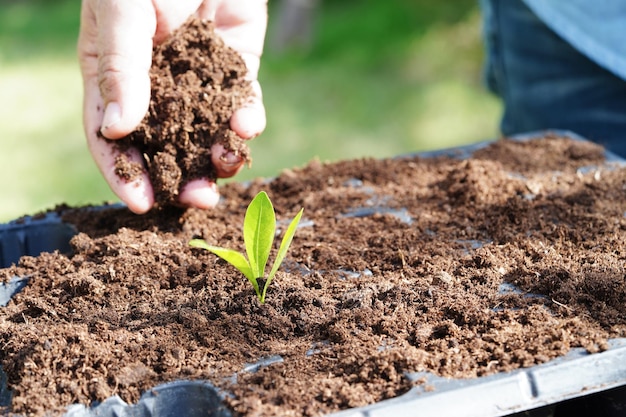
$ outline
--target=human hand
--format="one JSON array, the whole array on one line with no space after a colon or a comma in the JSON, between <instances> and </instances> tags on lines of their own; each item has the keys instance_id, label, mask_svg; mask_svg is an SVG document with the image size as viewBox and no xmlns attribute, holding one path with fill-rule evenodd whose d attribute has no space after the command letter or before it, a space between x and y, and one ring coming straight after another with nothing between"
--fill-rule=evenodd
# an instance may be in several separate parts
<instances>
[{"instance_id":1,"label":"human hand","mask_svg":"<svg viewBox=\"0 0 626 417\"><path fill-rule=\"evenodd\" d=\"M119 153L111 143L102 139L98 133L109 139L119 139L128 135L137 127L147 112L150 99L150 72L153 44L161 42L192 15L214 22L216 31L227 45L239 52L247 65L248 77L252 84L253 95L248 102L231 117L231 129L243 139L250 139L260 134L265 128L266 120L261 91L257 78L267 22L267 0L83 0L82 7L78 51L84 86L83 111L83 122L89 149L99 169L115 194L134 212L139 214L147 212L154 205L154 193L146 172L137 180L128 183L115 173L115 161ZM179 202L186 206L209 208L217 204L219 197L216 184L206 179L198 179L188 183L181 192ZM220 178L232 177L241 169L244 161L237 155L227 151L219 144L211 148L212 162ZM130 152L131 161L140 163L144 160L137 150Z\"/></svg>"}]
</instances>

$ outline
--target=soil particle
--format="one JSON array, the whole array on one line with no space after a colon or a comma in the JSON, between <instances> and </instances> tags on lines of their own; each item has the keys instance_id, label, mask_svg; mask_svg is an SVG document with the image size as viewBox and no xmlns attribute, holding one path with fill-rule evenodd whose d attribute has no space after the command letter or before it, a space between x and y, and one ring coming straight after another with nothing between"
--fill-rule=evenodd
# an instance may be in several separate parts
<instances>
[{"instance_id":1,"label":"soil particle","mask_svg":"<svg viewBox=\"0 0 626 417\"><path fill-rule=\"evenodd\" d=\"M160 383L180 379L205 379L233 394L226 400L236 415L316 416L401 395L423 379L411 382L405 374L424 371L445 377L473 378L543 363L580 346L594 353L606 349L608 338L626 336L626 292L625 273L626 219L625 168L605 164L601 147L552 136L526 142L498 140L467 161L448 157L345 161L327 164L319 162L285 172L270 183L260 179L246 186L232 182L222 188L224 199L214 211L165 207L139 217L118 206L94 209L59 208L59 213L80 232L72 241L72 254L54 253L22 258L18 265L0 271L0 277L30 276L28 285L0 312L0 360L13 394L13 412L41 416L48 412L61 413L67 404L100 401L114 394L132 404L144 391ZM243 251L241 228L246 205L260 189L268 191L280 221L288 221L303 206L305 215L285 262L271 285L265 305L259 304L249 283L235 269L208 252L188 247L187 241L200 236L210 243ZM249 364L276 355L283 358L249 371Z\"/></svg>"}]
</instances>

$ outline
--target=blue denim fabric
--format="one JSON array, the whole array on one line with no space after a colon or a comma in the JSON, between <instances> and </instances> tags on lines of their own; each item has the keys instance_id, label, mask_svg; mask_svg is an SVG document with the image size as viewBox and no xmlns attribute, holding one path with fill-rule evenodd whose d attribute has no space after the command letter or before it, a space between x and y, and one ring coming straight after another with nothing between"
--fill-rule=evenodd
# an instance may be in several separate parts
<instances>
[{"instance_id":1,"label":"blue denim fabric","mask_svg":"<svg viewBox=\"0 0 626 417\"><path fill-rule=\"evenodd\" d=\"M550 28L579 51L601 66L626 80L626 1L620 0L523 0L526 5Z\"/></svg>"},{"instance_id":2,"label":"blue denim fabric","mask_svg":"<svg viewBox=\"0 0 626 417\"><path fill-rule=\"evenodd\" d=\"M484 32L487 54L485 74L488 87L503 99L505 109L501 123L502 134L507 135L549 129L569 130L603 145L609 150L626 158L626 81L600 66L578 51L549 28L520 0L480 0L484 21Z\"/></svg>"}]
</instances>

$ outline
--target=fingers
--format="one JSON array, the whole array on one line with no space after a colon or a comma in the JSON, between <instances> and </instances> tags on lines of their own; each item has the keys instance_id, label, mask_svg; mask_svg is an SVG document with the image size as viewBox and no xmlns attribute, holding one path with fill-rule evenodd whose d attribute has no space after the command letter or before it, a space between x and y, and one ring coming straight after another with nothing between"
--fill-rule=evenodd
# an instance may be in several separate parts
<instances>
[{"instance_id":1,"label":"fingers","mask_svg":"<svg viewBox=\"0 0 626 417\"><path fill-rule=\"evenodd\" d=\"M188 182L180 193L179 202L186 206L207 209L215 207L219 201L219 195L216 184L206 179L199 179Z\"/></svg>"},{"instance_id":2,"label":"fingers","mask_svg":"<svg viewBox=\"0 0 626 417\"><path fill-rule=\"evenodd\" d=\"M228 178L237 174L242 168L244 164L244 160L238 155L231 151L227 151L222 144L214 144L211 148L211 161L216 170L217 176L219 178Z\"/></svg>"},{"instance_id":3,"label":"fingers","mask_svg":"<svg viewBox=\"0 0 626 417\"><path fill-rule=\"evenodd\" d=\"M217 1L205 0L197 12L201 18L214 21L219 35L224 39L225 43L242 54L250 54L259 58L262 53L267 23L267 0L223 0ZM257 73L253 73L254 79Z\"/></svg>"},{"instance_id":4,"label":"fingers","mask_svg":"<svg viewBox=\"0 0 626 417\"><path fill-rule=\"evenodd\" d=\"M257 91L243 107L239 109L231 116L230 125L232 130L240 137L244 139L251 139L261 134L265 128L266 124L266 118L265 111L260 94L260 87L257 81L253 81L253 91ZM226 151L222 145L218 144L212 146L211 154L212 156L212 162L216 170L218 178L228 178L234 176L242 169L244 162L242 158L230 151Z\"/></svg>"},{"instance_id":5,"label":"fingers","mask_svg":"<svg viewBox=\"0 0 626 417\"><path fill-rule=\"evenodd\" d=\"M252 83L253 94L249 101L241 108L236 111L231 118L231 128L239 136L244 139L250 139L259 135L266 127L266 118L261 89L257 79L267 23L267 0L230 0L212 1L208 0L203 2L198 10L198 14L200 18L214 21L217 32L227 45L238 51L242 55L248 70L247 77ZM219 199L216 185L206 180L198 180L188 184L180 197L181 203L199 207L214 207ZM218 178L226 178L234 176L242 169L244 162L241 157L225 150L222 144L214 144L211 150L211 160L216 170Z\"/></svg>"},{"instance_id":6,"label":"fingers","mask_svg":"<svg viewBox=\"0 0 626 417\"><path fill-rule=\"evenodd\" d=\"M234 113L231 119L231 127L241 138L248 139L253 138L262 133L266 125L266 116L263 104L261 88L257 80L267 24L267 0L241 0L233 1L223 0L221 1L205 1L198 12L201 18L213 20L216 26L216 31L222 38L226 44L240 53L245 61L248 70L247 77L252 83L253 94L249 101L240 109Z\"/></svg>"},{"instance_id":7,"label":"fingers","mask_svg":"<svg viewBox=\"0 0 626 417\"><path fill-rule=\"evenodd\" d=\"M154 202L152 189L148 177L145 173L139 178L129 183L119 177L115 171L115 160L120 153L114 149L112 144L98 135L100 129L104 111L104 102L100 94L96 77L86 77L84 81L84 106L83 121L88 147L97 166L113 192L126 204L131 211L140 214L147 212L152 206ZM140 164L142 163L140 155L135 150L131 155L131 159Z\"/></svg>"},{"instance_id":8,"label":"fingers","mask_svg":"<svg viewBox=\"0 0 626 417\"><path fill-rule=\"evenodd\" d=\"M254 80L252 83L252 95L243 107L234 112L230 121L230 127L240 137L244 139L251 139L261 134L264 130L266 126L266 114L262 99L261 88L258 81Z\"/></svg>"},{"instance_id":9,"label":"fingers","mask_svg":"<svg viewBox=\"0 0 626 417\"><path fill-rule=\"evenodd\" d=\"M149 72L152 60L153 37L156 29L156 14L151 0L85 0L83 6L88 8L87 16L83 15L83 20L90 15L94 16L81 26L81 33L95 31L91 36L89 49L81 59L83 63L83 77L96 78L98 89L104 103L104 110L101 121L101 134L110 139L117 139L125 136L133 131L146 114L150 98L150 83ZM84 26L91 22L96 29L89 29ZM83 47L83 43L79 41L79 48Z\"/></svg>"},{"instance_id":10,"label":"fingers","mask_svg":"<svg viewBox=\"0 0 626 417\"><path fill-rule=\"evenodd\" d=\"M193 14L198 10L203 0L152 0L156 11L157 23L156 31L154 38L154 43L160 43L167 38L169 34L179 27Z\"/></svg>"},{"instance_id":11,"label":"fingers","mask_svg":"<svg viewBox=\"0 0 626 417\"><path fill-rule=\"evenodd\" d=\"M78 52L84 87L83 112L83 123L89 149L100 171L114 193L135 213L146 213L154 203L153 192L147 174L143 173L138 179L128 182L118 176L115 171L115 160L119 153L110 143L98 136L98 132L111 139L123 137L132 131L146 114L150 96L149 70L151 63L152 43L155 21L154 12L150 7L150 0L83 0L81 12L81 23L78 44ZM137 163L142 164L141 156L135 151L130 151L130 158Z\"/></svg>"},{"instance_id":12,"label":"fingers","mask_svg":"<svg viewBox=\"0 0 626 417\"><path fill-rule=\"evenodd\" d=\"M141 174L140 177L129 182L117 175L115 167L116 163L116 159L119 155L119 151L115 149L113 143L105 140L97 135L95 130L88 132L86 130L88 145L89 149L100 171L112 190L131 211L138 214L143 214L150 210L154 203L154 196L152 187L147 174L144 170ZM130 150L127 154L131 161L142 166L143 162L141 156L137 150Z\"/></svg>"}]
</instances>

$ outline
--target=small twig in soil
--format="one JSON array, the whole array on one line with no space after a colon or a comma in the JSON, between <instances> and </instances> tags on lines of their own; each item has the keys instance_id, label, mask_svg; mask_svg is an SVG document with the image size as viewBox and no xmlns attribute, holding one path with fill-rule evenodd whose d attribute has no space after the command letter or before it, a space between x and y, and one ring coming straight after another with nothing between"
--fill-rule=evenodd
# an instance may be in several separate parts
<instances>
[{"instance_id":1,"label":"small twig in soil","mask_svg":"<svg viewBox=\"0 0 626 417\"><path fill-rule=\"evenodd\" d=\"M572 308L564 304L559 302L552 298L551 301L557 305L566 309L569 311L572 311Z\"/></svg>"}]
</instances>

